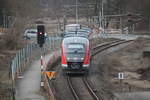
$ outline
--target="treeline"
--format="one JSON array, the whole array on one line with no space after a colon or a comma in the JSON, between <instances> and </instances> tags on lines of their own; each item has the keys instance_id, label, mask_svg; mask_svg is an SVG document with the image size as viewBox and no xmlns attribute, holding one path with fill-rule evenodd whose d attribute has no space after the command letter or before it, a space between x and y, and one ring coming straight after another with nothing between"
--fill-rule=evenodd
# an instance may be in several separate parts
<instances>
[{"instance_id":1,"label":"treeline","mask_svg":"<svg viewBox=\"0 0 150 100\"><path fill-rule=\"evenodd\" d=\"M41 5L40 7L40 1L42 0L0 0L0 26L4 26L4 24L8 24L12 17L29 17L38 16L40 9Z\"/></svg>"},{"instance_id":2,"label":"treeline","mask_svg":"<svg viewBox=\"0 0 150 100\"><path fill-rule=\"evenodd\" d=\"M0 26L2 26L4 22L3 21L4 17L4 13L7 7L6 6L6 1L4 0L0 0Z\"/></svg>"},{"instance_id":3,"label":"treeline","mask_svg":"<svg viewBox=\"0 0 150 100\"><path fill-rule=\"evenodd\" d=\"M10 20L10 17L7 16L28 17L48 16L50 17L62 17L65 15L74 17L75 15L75 6L76 0L0 0L0 26L4 26L5 23L9 21L6 20ZM139 13L143 16L149 17L150 15L150 0L103 0L104 2L104 14L118 14L131 12L135 13ZM79 5L78 8L79 16L95 16L99 14L99 9L101 5L102 0L77 0ZM45 11L45 13L41 13L44 11ZM47 9L49 10L46 10Z\"/></svg>"},{"instance_id":4,"label":"treeline","mask_svg":"<svg viewBox=\"0 0 150 100\"><path fill-rule=\"evenodd\" d=\"M77 0L79 5L78 8L79 12L79 16L95 16L99 14L99 10L102 4L102 1L103 1L104 5L104 14L119 14L131 12L134 13L139 13L143 15L144 16L149 16L150 12L150 0L83 0ZM57 13L57 15L61 16L65 15L70 16L74 16L75 6L71 6L76 4L76 0L41 0L44 2L48 4L48 8L53 10L49 10L50 15L53 16Z\"/></svg>"},{"instance_id":5,"label":"treeline","mask_svg":"<svg viewBox=\"0 0 150 100\"><path fill-rule=\"evenodd\" d=\"M24 31L26 27L26 25L30 24L34 22L35 17L38 17L41 13L41 1L44 1L42 0L0 0L0 13L1 11L0 18L0 28L3 27L4 27L4 34L0 40L0 46L2 47L1 50L4 49L13 49L22 48L22 45L23 47L25 42L22 39Z\"/></svg>"},{"instance_id":6,"label":"treeline","mask_svg":"<svg viewBox=\"0 0 150 100\"><path fill-rule=\"evenodd\" d=\"M116 14L129 12L134 13L138 13L143 15L144 16L148 16L146 17L150 16L150 5L149 7L150 3L150 0L104 0L107 1L106 6L107 11L111 14L112 13L118 13Z\"/></svg>"}]
</instances>

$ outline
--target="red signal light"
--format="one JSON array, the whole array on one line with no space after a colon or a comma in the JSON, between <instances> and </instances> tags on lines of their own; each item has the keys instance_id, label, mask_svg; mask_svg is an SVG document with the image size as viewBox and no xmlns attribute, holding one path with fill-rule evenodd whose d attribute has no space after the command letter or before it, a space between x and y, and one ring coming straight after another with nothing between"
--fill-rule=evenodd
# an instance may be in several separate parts
<instances>
[{"instance_id":1,"label":"red signal light","mask_svg":"<svg viewBox=\"0 0 150 100\"><path fill-rule=\"evenodd\" d=\"M42 34L42 32L38 33L41 34Z\"/></svg>"},{"instance_id":2,"label":"red signal light","mask_svg":"<svg viewBox=\"0 0 150 100\"><path fill-rule=\"evenodd\" d=\"M45 42L45 34L44 36L45 32L45 27L43 25L39 25L38 27L37 25L37 32L38 30L37 35L37 42L40 46L41 48Z\"/></svg>"},{"instance_id":3,"label":"red signal light","mask_svg":"<svg viewBox=\"0 0 150 100\"><path fill-rule=\"evenodd\" d=\"M38 32L39 35L42 35L44 33L42 32Z\"/></svg>"}]
</instances>

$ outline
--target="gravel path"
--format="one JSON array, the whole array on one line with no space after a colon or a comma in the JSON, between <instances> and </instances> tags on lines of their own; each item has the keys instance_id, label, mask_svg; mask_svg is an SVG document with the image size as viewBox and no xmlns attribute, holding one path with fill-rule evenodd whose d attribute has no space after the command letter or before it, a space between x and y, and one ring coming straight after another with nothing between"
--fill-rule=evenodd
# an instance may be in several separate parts
<instances>
[{"instance_id":1,"label":"gravel path","mask_svg":"<svg viewBox=\"0 0 150 100\"><path fill-rule=\"evenodd\" d=\"M16 99L19 100L45 100L45 98L44 97L40 95L40 85L41 75L40 60L36 60L38 61L35 61L32 63L24 74L22 79L18 80L16 88ZM46 63L47 63L51 55L48 55L43 57L45 62Z\"/></svg>"}]
</instances>

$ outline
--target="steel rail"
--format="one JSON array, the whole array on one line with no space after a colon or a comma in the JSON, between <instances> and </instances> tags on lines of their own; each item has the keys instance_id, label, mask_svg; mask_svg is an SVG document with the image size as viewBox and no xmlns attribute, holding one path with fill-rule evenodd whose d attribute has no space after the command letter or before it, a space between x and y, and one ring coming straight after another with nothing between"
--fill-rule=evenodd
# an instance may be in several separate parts
<instances>
[{"instance_id":1,"label":"steel rail","mask_svg":"<svg viewBox=\"0 0 150 100\"><path fill-rule=\"evenodd\" d=\"M134 40L118 40L120 41L115 41L105 44L101 44L103 45L96 46L96 48L93 48L94 53L91 55L91 58L97 54L107 49L118 45L121 44L133 41Z\"/></svg>"},{"instance_id":2,"label":"steel rail","mask_svg":"<svg viewBox=\"0 0 150 100\"><path fill-rule=\"evenodd\" d=\"M82 79L86 87L91 95L94 99L95 100L103 100L102 95L100 98L102 99L99 99L99 98L94 91L90 85L87 79L87 77L82 77Z\"/></svg>"},{"instance_id":3,"label":"steel rail","mask_svg":"<svg viewBox=\"0 0 150 100\"><path fill-rule=\"evenodd\" d=\"M91 55L94 56L99 53L105 50L114 46L116 46L120 44L122 44L130 41L122 40L116 40L116 41L105 43L98 45L97 46L93 48L94 53ZM102 95L97 96L97 95L94 91L90 85L88 79L87 81L87 76L82 76L84 77L81 77L85 86L87 89L90 95L92 96L94 100L104 100L102 96ZM67 77L67 81L70 89L73 95L76 100L80 100L79 96L78 96L77 92L73 86L72 83L71 78L72 77L68 75Z\"/></svg>"},{"instance_id":4,"label":"steel rail","mask_svg":"<svg viewBox=\"0 0 150 100\"><path fill-rule=\"evenodd\" d=\"M118 40L116 41L111 42L100 44L98 45L93 48L93 51L96 51L91 55L92 57L101 52L107 49L118 45L132 41L134 40ZM88 80L86 75L85 77L84 75L83 80L83 81L86 86L88 90L95 100L104 100L102 96L103 95L99 95L99 99L98 97L90 85Z\"/></svg>"},{"instance_id":5,"label":"steel rail","mask_svg":"<svg viewBox=\"0 0 150 100\"><path fill-rule=\"evenodd\" d=\"M89 93L93 98L93 100L102 100L104 99L99 99L98 97L94 92L92 88L89 84L86 78L85 77L81 77L85 86L87 89ZM80 99L72 84L71 77L69 76L67 76L67 81L69 85L69 87L75 99L76 100L80 100Z\"/></svg>"},{"instance_id":6,"label":"steel rail","mask_svg":"<svg viewBox=\"0 0 150 100\"><path fill-rule=\"evenodd\" d=\"M77 93L74 88L72 84L71 77L69 76L67 76L67 81L69 85L69 87L73 95L76 100L80 100L78 95L77 94Z\"/></svg>"},{"instance_id":7,"label":"steel rail","mask_svg":"<svg viewBox=\"0 0 150 100\"><path fill-rule=\"evenodd\" d=\"M100 44L94 47L93 49L94 53L91 55L92 57L101 52L107 49L118 45L121 44L132 41L133 40L124 41L126 40L116 40L116 41L105 43ZM82 79L83 77L83 81L86 87L93 98L95 100L104 100L102 96L100 94L99 96L101 97L98 97L90 85L87 79L87 77L83 76ZM72 77L68 75L67 77L67 81L70 89L75 99L76 100L80 100L80 99L77 93L72 84L71 78Z\"/></svg>"},{"instance_id":8,"label":"steel rail","mask_svg":"<svg viewBox=\"0 0 150 100\"><path fill-rule=\"evenodd\" d=\"M109 42L101 43L97 45L92 49L95 50L101 47L106 46L110 44L115 43L121 41L125 41L123 40L115 40L117 41Z\"/></svg>"}]
</instances>

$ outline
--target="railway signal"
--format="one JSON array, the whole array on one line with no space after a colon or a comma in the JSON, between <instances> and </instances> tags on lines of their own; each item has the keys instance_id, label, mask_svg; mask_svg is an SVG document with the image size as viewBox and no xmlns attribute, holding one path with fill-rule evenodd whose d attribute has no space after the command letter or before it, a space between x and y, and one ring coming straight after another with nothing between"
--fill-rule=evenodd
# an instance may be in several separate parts
<instances>
[{"instance_id":1,"label":"railway signal","mask_svg":"<svg viewBox=\"0 0 150 100\"><path fill-rule=\"evenodd\" d=\"M124 78L124 73L118 73L118 78L119 80L123 80Z\"/></svg>"},{"instance_id":2,"label":"railway signal","mask_svg":"<svg viewBox=\"0 0 150 100\"><path fill-rule=\"evenodd\" d=\"M38 43L41 48L45 42L45 29L44 25L38 25L37 28L37 43Z\"/></svg>"}]
</instances>

